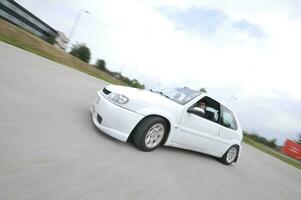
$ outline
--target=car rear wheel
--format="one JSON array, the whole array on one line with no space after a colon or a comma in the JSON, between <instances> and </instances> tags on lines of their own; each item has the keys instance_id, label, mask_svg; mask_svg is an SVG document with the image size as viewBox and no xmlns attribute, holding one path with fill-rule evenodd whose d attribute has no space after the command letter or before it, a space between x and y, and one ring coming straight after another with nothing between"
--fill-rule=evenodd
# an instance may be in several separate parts
<instances>
[{"instance_id":1,"label":"car rear wheel","mask_svg":"<svg viewBox=\"0 0 301 200\"><path fill-rule=\"evenodd\" d=\"M145 119L135 128L133 138L134 144L140 149L144 151L151 151L158 147L162 142L165 136L167 128L167 124L165 120L163 118L157 117L150 117Z\"/></svg>"},{"instance_id":2,"label":"car rear wheel","mask_svg":"<svg viewBox=\"0 0 301 200\"><path fill-rule=\"evenodd\" d=\"M223 156L220 160L223 164L229 165L236 161L238 154L238 150L239 152L238 146L234 145L232 146L228 149L228 150Z\"/></svg>"}]
</instances>

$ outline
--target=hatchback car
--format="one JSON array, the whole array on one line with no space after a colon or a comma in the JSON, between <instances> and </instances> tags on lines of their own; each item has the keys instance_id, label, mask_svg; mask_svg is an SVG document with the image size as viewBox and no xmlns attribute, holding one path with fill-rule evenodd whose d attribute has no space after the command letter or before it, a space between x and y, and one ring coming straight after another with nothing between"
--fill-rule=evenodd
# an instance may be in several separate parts
<instances>
[{"instance_id":1,"label":"hatchback car","mask_svg":"<svg viewBox=\"0 0 301 200\"><path fill-rule=\"evenodd\" d=\"M215 100L206 93L195 91L189 88L177 88L165 89L157 91L151 91L115 85L109 85L98 91L96 96L92 101L90 108L95 126L105 133L117 139L125 142L131 139L138 148L144 151L151 151L161 145L176 147L195 151L211 155L219 158L222 163L229 165L237 161L241 149L242 135L242 129L234 113L224 105Z\"/></svg>"}]
</instances>

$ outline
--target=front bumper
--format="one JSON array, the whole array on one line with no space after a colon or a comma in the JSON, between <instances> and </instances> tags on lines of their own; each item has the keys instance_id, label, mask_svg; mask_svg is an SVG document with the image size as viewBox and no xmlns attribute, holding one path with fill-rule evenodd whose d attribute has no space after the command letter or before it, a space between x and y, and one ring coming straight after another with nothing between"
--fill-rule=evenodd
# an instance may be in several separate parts
<instances>
[{"instance_id":1,"label":"front bumper","mask_svg":"<svg viewBox=\"0 0 301 200\"><path fill-rule=\"evenodd\" d=\"M105 133L117 139L125 142L128 138L130 134L135 127L144 116L133 111L124 108L110 101L103 96L99 90L98 95L100 99L97 104L96 100L98 97L92 100L92 105L91 103L90 109L92 116L92 120L96 127Z\"/></svg>"}]
</instances>

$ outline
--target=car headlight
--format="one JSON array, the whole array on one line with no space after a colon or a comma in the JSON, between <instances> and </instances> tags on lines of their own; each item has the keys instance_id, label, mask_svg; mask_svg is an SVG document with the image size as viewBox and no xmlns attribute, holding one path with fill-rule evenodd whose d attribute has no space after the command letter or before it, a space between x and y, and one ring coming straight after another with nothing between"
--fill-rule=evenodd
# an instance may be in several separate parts
<instances>
[{"instance_id":1,"label":"car headlight","mask_svg":"<svg viewBox=\"0 0 301 200\"><path fill-rule=\"evenodd\" d=\"M129 98L123 95L117 93L111 92L107 97L114 102L120 104L126 104L129 100Z\"/></svg>"}]
</instances>

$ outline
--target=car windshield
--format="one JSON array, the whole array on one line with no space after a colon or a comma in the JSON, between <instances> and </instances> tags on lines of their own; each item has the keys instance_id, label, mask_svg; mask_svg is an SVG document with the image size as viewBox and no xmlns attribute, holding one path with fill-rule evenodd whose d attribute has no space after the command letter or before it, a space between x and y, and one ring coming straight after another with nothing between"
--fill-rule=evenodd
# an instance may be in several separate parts
<instances>
[{"instance_id":1,"label":"car windshield","mask_svg":"<svg viewBox=\"0 0 301 200\"><path fill-rule=\"evenodd\" d=\"M186 88L171 88L155 91L158 93L178 103L183 105L187 103L191 100L193 99L201 93L202 92L195 91L191 89L184 87Z\"/></svg>"}]
</instances>

